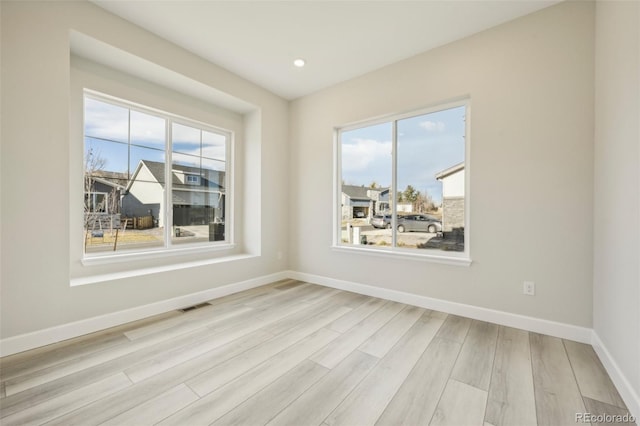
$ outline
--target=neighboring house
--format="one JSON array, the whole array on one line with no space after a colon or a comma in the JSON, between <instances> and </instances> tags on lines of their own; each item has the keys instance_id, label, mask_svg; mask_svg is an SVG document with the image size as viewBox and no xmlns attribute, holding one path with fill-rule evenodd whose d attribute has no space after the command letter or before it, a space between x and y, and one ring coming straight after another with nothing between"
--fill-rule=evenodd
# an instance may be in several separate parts
<instances>
[{"instance_id":1,"label":"neighboring house","mask_svg":"<svg viewBox=\"0 0 640 426\"><path fill-rule=\"evenodd\" d=\"M465 195L465 176L464 163L460 163L440 172L435 175L436 179L442 182L443 206L443 217L442 224L444 232L448 232L456 228L464 227Z\"/></svg>"},{"instance_id":2,"label":"neighboring house","mask_svg":"<svg viewBox=\"0 0 640 426\"><path fill-rule=\"evenodd\" d=\"M344 220L354 218L370 218L378 212L389 210L389 188L371 188L362 186L348 185L342 185L342 217Z\"/></svg>"},{"instance_id":3,"label":"neighboring house","mask_svg":"<svg viewBox=\"0 0 640 426\"><path fill-rule=\"evenodd\" d=\"M172 182L173 226L199 225L217 221L224 221L225 188L224 188L225 172L180 165L172 165ZM143 160L138 165L130 180L122 199L122 214L128 217L151 216L158 221L157 226L161 227L166 226L163 222L165 206L164 196L165 184L164 174L165 163Z\"/></svg>"},{"instance_id":4,"label":"neighboring house","mask_svg":"<svg viewBox=\"0 0 640 426\"><path fill-rule=\"evenodd\" d=\"M125 190L128 182L127 174L100 170L95 170L85 177L85 212L90 213L115 214L120 213L121 207L121 197Z\"/></svg>"},{"instance_id":5,"label":"neighboring house","mask_svg":"<svg viewBox=\"0 0 640 426\"><path fill-rule=\"evenodd\" d=\"M369 194L374 203L374 207L371 216L383 212L390 212L390 207L389 198L390 192L389 188L378 188L369 190Z\"/></svg>"},{"instance_id":6,"label":"neighboring house","mask_svg":"<svg viewBox=\"0 0 640 426\"><path fill-rule=\"evenodd\" d=\"M109 172L97 171L86 177L85 178L85 208L84 225L86 229L96 230L105 229L112 229L120 226L121 196L125 189L125 186L121 184L122 180Z\"/></svg>"},{"instance_id":7,"label":"neighboring house","mask_svg":"<svg viewBox=\"0 0 640 426\"><path fill-rule=\"evenodd\" d=\"M85 193L85 204L87 213L96 213L115 214L120 213L120 197L126 187L111 179L104 177L93 175L89 178L90 180L90 190Z\"/></svg>"}]
</instances>

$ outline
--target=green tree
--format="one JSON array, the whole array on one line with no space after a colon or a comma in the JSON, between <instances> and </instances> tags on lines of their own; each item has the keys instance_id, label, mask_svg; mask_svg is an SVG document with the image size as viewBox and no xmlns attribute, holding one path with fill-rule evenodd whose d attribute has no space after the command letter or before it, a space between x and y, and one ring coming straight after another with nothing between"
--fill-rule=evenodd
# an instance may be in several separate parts
<instances>
[{"instance_id":1,"label":"green tree","mask_svg":"<svg viewBox=\"0 0 640 426\"><path fill-rule=\"evenodd\" d=\"M418 198L419 194L419 193L412 185L408 185L403 193L403 197L406 202L415 203Z\"/></svg>"}]
</instances>

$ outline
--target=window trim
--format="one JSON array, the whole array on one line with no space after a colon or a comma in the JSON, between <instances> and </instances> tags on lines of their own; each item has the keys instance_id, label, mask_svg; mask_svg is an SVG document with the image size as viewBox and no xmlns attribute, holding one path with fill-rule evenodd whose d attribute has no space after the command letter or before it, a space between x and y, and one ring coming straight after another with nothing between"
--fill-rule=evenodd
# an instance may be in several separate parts
<instances>
[{"instance_id":1,"label":"window trim","mask_svg":"<svg viewBox=\"0 0 640 426\"><path fill-rule=\"evenodd\" d=\"M334 127L333 132L333 143L334 147L333 200L334 207L332 241L331 249L337 252L365 254L390 258L409 259L463 266L468 266L472 265L471 252L470 223L471 165L470 157L471 96L463 96L442 102L438 102L422 108L398 113L392 113L370 119L361 120ZM397 184L397 121L445 110L461 106L465 106L465 124L464 128L465 148L465 187L464 252L450 252L444 251L432 252L396 247L397 232L392 232L392 245L385 248L343 244L341 238L342 205L341 201L342 191L342 159L341 134L345 132L385 123L390 123L392 127L392 150L393 154L392 171L392 187L395 188ZM392 230L397 229L397 214L392 214Z\"/></svg>"},{"instance_id":2,"label":"window trim","mask_svg":"<svg viewBox=\"0 0 640 426\"><path fill-rule=\"evenodd\" d=\"M170 248L159 247L161 248L150 248L143 251L115 252L108 252L104 255L85 257L81 259L81 264L85 266L109 264L114 263L122 263L126 262L160 258L182 256L180 255L189 256L204 253L208 253L224 251L236 248L236 243L225 243L223 244L217 243L204 245L198 244L188 247L173 246Z\"/></svg>"},{"instance_id":3,"label":"window trim","mask_svg":"<svg viewBox=\"0 0 640 426\"><path fill-rule=\"evenodd\" d=\"M129 250L87 253L84 248L84 240L81 241L82 249L81 265L95 265L116 262L124 262L145 259L162 258L168 256L214 252L224 250L229 251L236 247L234 232L235 224L234 210L235 184L234 173L235 149L235 131L152 107L84 87L82 91L81 116L82 134L82 159L84 154L86 140L85 127L85 99L89 98L98 101L141 113L165 119L165 144L164 148L165 160L165 188L162 195L166 210L164 219L169 226L165 225L163 235L163 246ZM191 243L187 246L172 243L173 229L173 204L170 200L173 189L172 128L173 123L184 125L197 128L200 132L205 131L225 136L225 201L224 205L225 223L225 241L207 241ZM86 239L86 230L82 227L80 235ZM127 145L131 146L131 141L127 140Z\"/></svg>"}]
</instances>

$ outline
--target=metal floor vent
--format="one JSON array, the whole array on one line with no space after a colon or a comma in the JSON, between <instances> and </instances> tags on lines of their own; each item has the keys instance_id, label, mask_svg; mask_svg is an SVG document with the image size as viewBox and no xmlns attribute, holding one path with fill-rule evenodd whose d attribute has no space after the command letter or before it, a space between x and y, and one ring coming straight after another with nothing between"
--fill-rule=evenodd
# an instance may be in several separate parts
<instances>
[{"instance_id":1,"label":"metal floor vent","mask_svg":"<svg viewBox=\"0 0 640 426\"><path fill-rule=\"evenodd\" d=\"M177 311L186 312L201 308L202 307L207 306L210 304L208 303L202 303L200 304L191 306L179 309Z\"/></svg>"}]
</instances>

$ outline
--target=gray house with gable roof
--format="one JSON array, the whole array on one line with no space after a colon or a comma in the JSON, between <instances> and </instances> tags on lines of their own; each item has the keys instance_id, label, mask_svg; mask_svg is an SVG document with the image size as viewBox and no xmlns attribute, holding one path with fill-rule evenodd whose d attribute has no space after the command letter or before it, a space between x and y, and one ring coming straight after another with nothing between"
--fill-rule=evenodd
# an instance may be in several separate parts
<instances>
[{"instance_id":1,"label":"gray house with gable roof","mask_svg":"<svg viewBox=\"0 0 640 426\"><path fill-rule=\"evenodd\" d=\"M173 226L203 225L215 221L224 222L225 210L225 172L221 171L174 164L171 171L171 197L173 209ZM165 205L165 163L146 160L141 160L131 178L124 192L122 199L122 214L129 217L144 216L152 215L157 222L157 226L162 227L166 225L163 221Z\"/></svg>"},{"instance_id":2,"label":"gray house with gable roof","mask_svg":"<svg viewBox=\"0 0 640 426\"><path fill-rule=\"evenodd\" d=\"M377 213L389 210L389 188L371 188L362 186L348 185L342 185L342 219L347 220L353 218L370 218Z\"/></svg>"}]
</instances>

